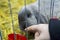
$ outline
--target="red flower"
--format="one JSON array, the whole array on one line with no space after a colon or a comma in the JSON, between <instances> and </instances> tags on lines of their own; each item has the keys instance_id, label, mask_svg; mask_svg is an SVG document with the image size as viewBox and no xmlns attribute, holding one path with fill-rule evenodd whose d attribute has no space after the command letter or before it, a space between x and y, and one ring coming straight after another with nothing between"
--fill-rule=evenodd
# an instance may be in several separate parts
<instances>
[{"instance_id":1,"label":"red flower","mask_svg":"<svg viewBox=\"0 0 60 40\"><path fill-rule=\"evenodd\" d=\"M18 40L26 40L28 39L24 36L19 34L15 34L15 39ZM14 34L9 34L8 36L8 40L14 40Z\"/></svg>"}]
</instances>

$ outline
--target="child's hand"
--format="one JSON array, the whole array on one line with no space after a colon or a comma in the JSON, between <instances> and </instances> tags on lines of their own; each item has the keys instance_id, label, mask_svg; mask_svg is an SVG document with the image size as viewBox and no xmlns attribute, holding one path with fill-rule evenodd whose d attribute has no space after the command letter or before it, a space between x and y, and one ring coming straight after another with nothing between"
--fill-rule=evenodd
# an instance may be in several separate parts
<instances>
[{"instance_id":1,"label":"child's hand","mask_svg":"<svg viewBox=\"0 0 60 40\"><path fill-rule=\"evenodd\" d=\"M33 25L25 29L27 31L34 32L35 34L35 39L33 40L50 40L49 29L48 28L48 24L40 24L36 25Z\"/></svg>"}]
</instances>

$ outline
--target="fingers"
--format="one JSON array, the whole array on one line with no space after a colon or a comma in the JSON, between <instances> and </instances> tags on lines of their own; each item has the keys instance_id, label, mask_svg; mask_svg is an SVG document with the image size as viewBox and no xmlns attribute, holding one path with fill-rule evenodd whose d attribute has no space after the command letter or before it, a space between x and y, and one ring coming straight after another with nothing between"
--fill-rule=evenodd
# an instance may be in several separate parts
<instances>
[{"instance_id":1,"label":"fingers","mask_svg":"<svg viewBox=\"0 0 60 40\"><path fill-rule=\"evenodd\" d=\"M49 24L47 24L37 24L39 25L34 25L30 26L24 30L28 31L32 31L30 32L37 31L41 31L42 30L43 32L44 28L45 30L48 25Z\"/></svg>"},{"instance_id":2,"label":"fingers","mask_svg":"<svg viewBox=\"0 0 60 40\"><path fill-rule=\"evenodd\" d=\"M25 29L27 31L35 32L39 29L37 28L38 26L39 25L34 25L32 26L31 26Z\"/></svg>"}]
</instances>

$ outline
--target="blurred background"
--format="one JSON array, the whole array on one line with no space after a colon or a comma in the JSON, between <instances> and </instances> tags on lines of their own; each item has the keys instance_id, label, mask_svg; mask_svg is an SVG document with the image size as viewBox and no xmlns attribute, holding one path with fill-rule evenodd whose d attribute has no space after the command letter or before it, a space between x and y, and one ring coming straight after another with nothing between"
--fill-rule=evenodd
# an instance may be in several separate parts
<instances>
[{"instance_id":1,"label":"blurred background","mask_svg":"<svg viewBox=\"0 0 60 40\"><path fill-rule=\"evenodd\" d=\"M8 4L8 0L0 0L0 36L2 33L2 36L3 40L7 40L8 36L8 34L14 33L13 32L12 20L11 16L10 11ZM11 5L12 9L13 22L14 28L15 33L18 34L22 33L23 32L19 29L18 18L18 13L20 10L24 5L24 0L10 0ZM29 5L31 3L35 2L37 0L27 0L26 4ZM24 32L23 34L25 34Z\"/></svg>"}]
</instances>

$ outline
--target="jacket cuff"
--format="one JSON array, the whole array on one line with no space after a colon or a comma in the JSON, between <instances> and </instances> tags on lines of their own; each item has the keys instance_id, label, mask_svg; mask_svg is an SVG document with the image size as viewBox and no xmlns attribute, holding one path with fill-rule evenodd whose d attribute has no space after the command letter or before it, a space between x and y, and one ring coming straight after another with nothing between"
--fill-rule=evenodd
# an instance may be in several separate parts
<instances>
[{"instance_id":1,"label":"jacket cuff","mask_svg":"<svg viewBox=\"0 0 60 40\"><path fill-rule=\"evenodd\" d=\"M50 39L53 40L60 40L60 20L56 19L50 19L49 23L49 27Z\"/></svg>"}]
</instances>

